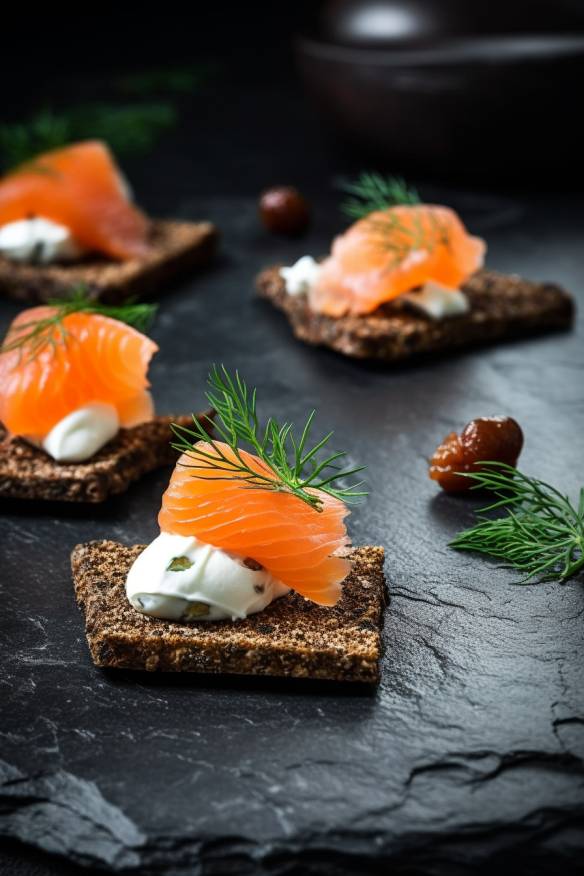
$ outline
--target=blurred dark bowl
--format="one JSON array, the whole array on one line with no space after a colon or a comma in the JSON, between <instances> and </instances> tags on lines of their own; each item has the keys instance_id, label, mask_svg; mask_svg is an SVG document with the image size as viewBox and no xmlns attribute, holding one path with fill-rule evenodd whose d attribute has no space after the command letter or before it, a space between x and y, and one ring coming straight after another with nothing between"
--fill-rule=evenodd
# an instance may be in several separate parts
<instances>
[{"instance_id":1,"label":"blurred dark bowl","mask_svg":"<svg viewBox=\"0 0 584 876\"><path fill-rule=\"evenodd\" d=\"M530 33L522 33L516 17L499 20L499 32L487 21L472 34L469 19L457 20L455 13L465 8L458 3L404 3L333 3L325 5L325 24L320 33L297 39L296 50L300 71L325 120L342 140L356 148L361 158L375 160L379 164L444 178L467 177L487 179L494 176L520 179L538 172L581 175L584 129L575 112L584 76L584 32L543 32L544 21L529 19ZM355 10L393 10L394 33L382 27L383 17L369 17L370 30L355 25ZM399 23L412 23L408 33L400 33ZM410 19L394 16L405 9ZM512 0L503 6L518 11ZM441 23L440 16L449 13Z\"/></svg>"}]
</instances>

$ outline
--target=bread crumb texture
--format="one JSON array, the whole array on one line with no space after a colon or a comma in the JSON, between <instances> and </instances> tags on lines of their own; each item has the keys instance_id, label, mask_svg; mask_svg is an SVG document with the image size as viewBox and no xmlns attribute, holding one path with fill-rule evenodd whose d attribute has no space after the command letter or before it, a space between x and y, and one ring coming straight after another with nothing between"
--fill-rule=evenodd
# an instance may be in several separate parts
<instances>
[{"instance_id":1,"label":"bread crumb texture","mask_svg":"<svg viewBox=\"0 0 584 876\"><path fill-rule=\"evenodd\" d=\"M287 294L284 280L279 276L280 265L263 270L256 282L258 294L285 313L297 338L309 344L327 346L347 356L393 362L403 361L415 356L447 353L463 348L512 339L539 333L568 329L573 322L574 306L572 296L554 284L531 282L515 275L505 275L492 271L480 270L461 287L470 302L470 311L463 315L437 320L416 311L407 302L396 299L383 305L369 315L334 318L310 310L306 296L292 296Z\"/></svg>"},{"instance_id":2,"label":"bread crumb texture","mask_svg":"<svg viewBox=\"0 0 584 876\"><path fill-rule=\"evenodd\" d=\"M145 546L127 547L111 541L95 541L75 547L71 559L76 598L85 616L87 638L92 659L97 666L155 671L217 673L320 679L340 681L374 683L379 682L382 647L381 633L386 597L383 548L370 546L351 549L348 554L352 562L352 570L343 585L343 597L333 608L319 606L293 592L269 605L265 610L244 620L182 624L149 617L138 612L130 605L125 593L125 582L130 567Z\"/></svg>"},{"instance_id":3,"label":"bread crumb texture","mask_svg":"<svg viewBox=\"0 0 584 876\"><path fill-rule=\"evenodd\" d=\"M160 416L130 429L123 429L86 463L58 463L42 450L19 438L9 436L0 424L0 498L98 503L127 490L132 482L158 467L174 464L179 454L169 445L172 439L171 422L188 426L192 421L190 416Z\"/></svg>"},{"instance_id":4,"label":"bread crumb texture","mask_svg":"<svg viewBox=\"0 0 584 876\"><path fill-rule=\"evenodd\" d=\"M93 299L109 303L119 303L130 297L144 297L161 294L170 283L191 269L208 264L217 250L218 230L209 222L181 222L166 220L154 220L151 225L151 251L143 258L117 262L98 256L91 255L79 262L41 266L16 263L0 256L0 293L15 300L33 303L45 303L53 298L68 297L72 287L82 284Z\"/></svg>"}]
</instances>

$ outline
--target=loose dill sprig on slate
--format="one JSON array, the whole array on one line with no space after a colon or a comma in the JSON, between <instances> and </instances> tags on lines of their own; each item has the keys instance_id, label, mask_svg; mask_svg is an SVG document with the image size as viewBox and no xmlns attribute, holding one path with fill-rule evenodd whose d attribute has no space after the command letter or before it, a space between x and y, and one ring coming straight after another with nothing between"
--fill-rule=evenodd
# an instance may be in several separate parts
<instances>
[{"instance_id":1,"label":"loose dill sprig on slate","mask_svg":"<svg viewBox=\"0 0 584 876\"><path fill-rule=\"evenodd\" d=\"M72 292L69 299L51 299L48 303L54 310L48 317L21 323L11 332L12 338L0 345L0 355L15 350L27 355L27 360L33 360L48 344L54 348L61 343L66 343L67 333L64 321L67 316L80 312L107 316L129 325L143 332L149 327L155 315L157 308L156 304L136 303L130 300L119 306L101 304L92 300L84 286L78 286Z\"/></svg>"},{"instance_id":2,"label":"loose dill sprig on slate","mask_svg":"<svg viewBox=\"0 0 584 876\"><path fill-rule=\"evenodd\" d=\"M343 181L339 186L349 197L341 205L341 209L344 214L353 219L360 219L375 211L382 210L398 205L414 205L420 203L420 198L416 190L409 187L401 177L386 176L373 172L364 172L354 181Z\"/></svg>"},{"instance_id":3,"label":"loose dill sprig on slate","mask_svg":"<svg viewBox=\"0 0 584 876\"><path fill-rule=\"evenodd\" d=\"M584 486L580 491L577 507L554 487L540 480L526 476L512 466L490 461L478 463L484 470L459 475L473 480L472 490L487 489L498 497L497 501L478 511L479 521L475 526L460 533L449 545L458 550L475 551L505 560L509 566L523 572L523 578L517 583L526 584L537 578L542 581L556 580L563 582L584 568ZM482 515L500 508L506 508L506 516L489 518Z\"/></svg>"},{"instance_id":4,"label":"loose dill sprig on slate","mask_svg":"<svg viewBox=\"0 0 584 876\"><path fill-rule=\"evenodd\" d=\"M321 511L323 499L317 493L325 493L346 503L356 502L368 494L361 489L362 481L345 486L339 483L364 470L365 466L343 469L338 464L346 452L336 452L323 459L317 458L332 436L332 431L309 448L310 435L316 412L312 410L298 439L290 422L281 424L269 417L264 427L260 426L256 408L257 390L249 389L237 371L233 377L224 366L213 366L208 379L209 390L205 395L218 416L212 419L207 418L207 427L193 414L193 429L173 424L172 428L177 440L171 446L193 459L193 468L202 468L217 472L220 480L230 474L248 488L290 493L308 504L316 511ZM249 466L241 452L240 444L245 444L267 465L268 473L259 472ZM230 450L233 456L225 454L219 443L209 438L208 429L210 425ZM212 450L197 446L198 441L212 446ZM205 479L215 479L210 475L205 475Z\"/></svg>"}]
</instances>

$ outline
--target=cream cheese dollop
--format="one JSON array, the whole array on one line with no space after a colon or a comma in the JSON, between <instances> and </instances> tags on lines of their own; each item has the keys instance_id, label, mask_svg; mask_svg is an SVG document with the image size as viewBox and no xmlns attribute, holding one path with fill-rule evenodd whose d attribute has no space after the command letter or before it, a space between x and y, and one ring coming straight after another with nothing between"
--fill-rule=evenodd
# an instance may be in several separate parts
<instances>
[{"instance_id":1,"label":"cream cheese dollop","mask_svg":"<svg viewBox=\"0 0 584 876\"><path fill-rule=\"evenodd\" d=\"M99 402L95 402L77 409L59 421L44 438L41 445L46 452L57 461L70 463L85 461L91 457L118 433L120 425L117 410L113 405Z\"/></svg>"},{"instance_id":2,"label":"cream cheese dollop","mask_svg":"<svg viewBox=\"0 0 584 876\"><path fill-rule=\"evenodd\" d=\"M470 305L467 297L461 290L448 287L434 281L428 281L419 289L403 294L400 299L406 301L415 308L435 320L461 315L469 311ZM296 261L292 266L280 268L280 276L284 279L287 295L296 296L307 294L317 281L321 268L319 263L311 256L305 255Z\"/></svg>"},{"instance_id":3,"label":"cream cheese dollop","mask_svg":"<svg viewBox=\"0 0 584 876\"><path fill-rule=\"evenodd\" d=\"M470 305L467 297L461 290L448 287L433 281L428 281L418 290L407 293L401 297L415 308L423 312L431 318L435 320L461 315L469 311Z\"/></svg>"},{"instance_id":4,"label":"cream cheese dollop","mask_svg":"<svg viewBox=\"0 0 584 876\"><path fill-rule=\"evenodd\" d=\"M140 612L158 618L185 622L214 621L228 619L234 621L263 610L274 600L289 592L289 588L273 578L268 571L251 562L246 566L245 559L202 542L194 537L177 535L163 532L137 557L128 574L126 584L126 594L133 607Z\"/></svg>"},{"instance_id":5,"label":"cream cheese dollop","mask_svg":"<svg viewBox=\"0 0 584 876\"><path fill-rule=\"evenodd\" d=\"M86 252L74 239L69 229L65 226L42 217L35 217L7 223L0 228L0 254L13 261L35 264L49 264L55 262L64 262L77 260L83 256Z\"/></svg>"},{"instance_id":6,"label":"cream cheese dollop","mask_svg":"<svg viewBox=\"0 0 584 876\"><path fill-rule=\"evenodd\" d=\"M312 256L306 255L296 261L292 266L286 267L282 267L279 272L281 277L284 279L287 293L292 296L307 294L312 286L316 283L320 269L319 263Z\"/></svg>"}]
</instances>

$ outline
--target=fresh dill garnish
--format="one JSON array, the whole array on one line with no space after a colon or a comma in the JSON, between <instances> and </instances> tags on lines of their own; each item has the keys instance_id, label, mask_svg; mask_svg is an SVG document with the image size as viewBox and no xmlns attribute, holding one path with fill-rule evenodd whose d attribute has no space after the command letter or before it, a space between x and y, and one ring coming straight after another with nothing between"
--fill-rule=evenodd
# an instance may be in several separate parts
<instances>
[{"instance_id":1,"label":"fresh dill garnish","mask_svg":"<svg viewBox=\"0 0 584 876\"><path fill-rule=\"evenodd\" d=\"M151 102L114 105L100 103L72 110L68 114L72 130L72 140L89 139L105 140L116 155L127 155L147 152L155 143L163 132L174 126L177 121L177 113L174 105L163 102Z\"/></svg>"},{"instance_id":2,"label":"fresh dill garnish","mask_svg":"<svg viewBox=\"0 0 584 876\"><path fill-rule=\"evenodd\" d=\"M243 482L243 487L289 493L296 496L317 511L321 511L323 499L317 493L325 493L346 503L356 502L368 494L361 489L362 481L345 486L341 482L364 470L364 466L344 469L337 463L346 456L346 452L336 452L323 459L318 456L332 436L332 431L308 449L311 430L316 413L314 410L308 417L299 438L295 437L292 423L280 424L272 418L268 419L264 427L260 426L256 408L256 388L250 390L237 371L233 377L224 366L213 366L209 376L206 396L217 416L205 425L193 414L193 429L173 424L172 428L177 440L172 446L192 459L194 468L202 468L218 472L218 479L230 476ZM241 452L240 444L246 444L270 470L266 473L260 472L248 464ZM230 455L226 454L219 443L209 438L208 430L211 425L219 437L230 449ZM199 446L197 442L204 442L206 447ZM206 480L213 476L205 475Z\"/></svg>"},{"instance_id":3,"label":"fresh dill garnish","mask_svg":"<svg viewBox=\"0 0 584 876\"><path fill-rule=\"evenodd\" d=\"M389 259L388 269L392 269L404 262L411 253L421 250L431 253L438 245L449 246L448 230L430 208L423 208L417 191L409 187L401 177L385 177L377 173L362 173L355 182L343 182L342 187L350 196L342 205L343 213L354 219L366 219L371 233L371 241L388 253ZM411 219L406 222L394 211L388 211L388 208L399 205L422 206L421 210L411 211ZM380 211L385 215L372 218L371 214Z\"/></svg>"},{"instance_id":4,"label":"fresh dill garnish","mask_svg":"<svg viewBox=\"0 0 584 876\"><path fill-rule=\"evenodd\" d=\"M341 209L344 214L353 219L362 219L373 211L385 210L390 207L398 205L414 205L420 203L420 198L416 190L409 187L401 177L391 176L386 176L373 172L364 172L354 181L343 181L339 186L349 197L341 204Z\"/></svg>"},{"instance_id":5,"label":"fresh dill garnish","mask_svg":"<svg viewBox=\"0 0 584 876\"><path fill-rule=\"evenodd\" d=\"M364 218L371 233L370 237L371 243L389 255L388 269L394 269L404 262L411 254L421 252L427 254L433 253L438 246L449 247L450 241L449 230L440 218L430 208L422 206L419 210L411 211L411 222L405 224L396 212L388 212L381 216L374 218Z\"/></svg>"},{"instance_id":6,"label":"fresh dill garnish","mask_svg":"<svg viewBox=\"0 0 584 876\"><path fill-rule=\"evenodd\" d=\"M91 299L85 287L79 286L72 290L71 297L67 299L51 299L48 303L54 310L49 316L19 324L10 332L9 339L0 346L0 355L15 350L27 355L27 360L32 360L48 345L55 347L61 343L66 343L67 333L64 321L67 316L80 312L110 317L133 327L143 332L150 326L157 309L157 304L136 303L130 300L119 306L101 304Z\"/></svg>"},{"instance_id":7,"label":"fresh dill garnish","mask_svg":"<svg viewBox=\"0 0 584 876\"><path fill-rule=\"evenodd\" d=\"M150 96L150 95L163 93L184 94L189 93L204 81L209 71L209 65L201 64L150 69L127 74L119 78L117 82L119 89L127 94Z\"/></svg>"},{"instance_id":8,"label":"fresh dill garnish","mask_svg":"<svg viewBox=\"0 0 584 876\"><path fill-rule=\"evenodd\" d=\"M4 169L11 169L30 161L42 153L65 146L75 141L87 139L100 139L106 141L114 152L120 155L144 152L151 148L162 132L173 126L178 118L174 105L165 103L150 103L118 104L95 103L59 112L46 108L26 120L16 123L7 123L0 126L0 152Z\"/></svg>"},{"instance_id":9,"label":"fresh dill garnish","mask_svg":"<svg viewBox=\"0 0 584 876\"><path fill-rule=\"evenodd\" d=\"M580 491L577 507L554 487L538 479L527 476L511 466L491 461L478 463L482 471L460 474L474 481L471 489L487 489L498 497L497 501L478 511L479 521L475 526L459 534L449 545L455 549L480 552L506 561L508 566L518 570L524 575L518 583L528 583L537 578L542 581L566 580L584 568L584 486ZM489 518L482 515L503 507L508 512L504 516Z\"/></svg>"},{"instance_id":10,"label":"fresh dill garnish","mask_svg":"<svg viewBox=\"0 0 584 876\"><path fill-rule=\"evenodd\" d=\"M49 109L43 109L24 122L20 123L5 123L0 126L0 154L2 158L2 165L5 169L16 167L29 161L41 153L58 148L71 140L71 130L69 120L63 115L57 115Z\"/></svg>"},{"instance_id":11,"label":"fresh dill garnish","mask_svg":"<svg viewBox=\"0 0 584 876\"><path fill-rule=\"evenodd\" d=\"M17 167L44 153L83 139L101 139L106 141L114 152L121 156L148 151L165 131L177 124L180 96L191 93L218 69L213 62L151 69L114 77L100 84L107 86L107 93L117 95L105 102L98 97L83 104L58 110L46 107L21 120L0 125L0 159L4 172Z\"/></svg>"}]
</instances>

